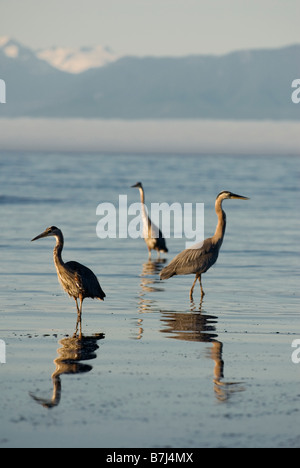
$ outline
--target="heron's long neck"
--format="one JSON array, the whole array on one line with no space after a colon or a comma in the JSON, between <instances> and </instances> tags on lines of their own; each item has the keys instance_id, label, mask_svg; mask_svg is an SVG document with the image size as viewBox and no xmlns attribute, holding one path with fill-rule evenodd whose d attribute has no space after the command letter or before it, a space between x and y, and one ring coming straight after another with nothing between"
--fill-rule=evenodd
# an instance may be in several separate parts
<instances>
[{"instance_id":1,"label":"heron's long neck","mask_svg":"<svg viewBox=\"0 0 300 468\"><path fill-rule=\"evenodd\" d=\"M139 189L140 193L141 203L144 204L145 204L145 196L143 188L140 187Z\"/></svg>"},{"instance_id":2,"label":"heron's long neck","mask_svg":"<svg viewBox=\"0 0 300 468\"><path fill-rule=\"evenodd\" d=\"M145 196L143 188L139 188L141 201L142 213L144 223L147 224L148 222L148 215L147 210L145 204Z\"/></svg>"},{"instance_id":3,"label":"heron's long neck","mask_svg":"<svg viewBox=\"0 0 300 468\"><path fill-rule=\"evenodd\" d=\"M216 231L212 239L214 244L222 244L225 233L226 227L226 215L222 208L222 200L217 199L216 202L215 207L216 213L218 217L218 222L217 226Z\"/></svg>"},{"instance_id":4,"label":"heron's long neck","mask_svg":"<svg viewBox=\"0 0 300 468\"><path fill-rule=\"evenodd\" d=\"M55 262L56 269L58 269L62 266L64 266L64 263L62 259L62 252L64 244L64 240L63 235L64 234L60 233L56 236L56 245L53 252L54 264Z\"/></svg>"}]
</instances>

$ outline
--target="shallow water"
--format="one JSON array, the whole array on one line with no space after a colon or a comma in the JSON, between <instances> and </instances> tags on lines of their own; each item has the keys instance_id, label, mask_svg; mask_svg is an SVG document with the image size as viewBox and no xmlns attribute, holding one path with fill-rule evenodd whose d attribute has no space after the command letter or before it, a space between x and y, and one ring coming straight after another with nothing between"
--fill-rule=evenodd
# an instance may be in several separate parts
<instances>
[{"instance_id":1,"label":"shallow water","mask_svg":"<svg viewBox=\"0 0 300 468\"><path fill-rule=\"evenodd\" d=\"M300 338L299 311L299 185L300 161L297 157L120 155L75 154L32 154L0 153L1 269L0 338L6 342L6 364L0 364L0 447L237 447L300 447L299 413L300 407L299 377L300 365L292 362L292 340ZM128 204L138 201L138 192L129 187L139 180L143 181L148 202L205 203L205 236L213 234L216 223L214 201L218 192L225 189L250 197L250 201L229 200L224 202L227 219L227 232L217 264L202 278L206 295L200 304L200 291L196 289L193 303L188 299L193 277L177 277L161 283L158 273L169 260L185 247L185 239L168 239L169 254L161 260L149 262L146 246L141 239L99 239L96 234L98 203L110 202L118 206L119 194L128 195ZM30 240L51 224L62 228L65 238L64 260L76 260L88 266L96 273L107 296L105 302L85 300L83 312L83 342L72 338L76 323L75 303L66 296L58 284L52 258L53 239L43 239L31 245Z\"/></svg>"}]
</instances>

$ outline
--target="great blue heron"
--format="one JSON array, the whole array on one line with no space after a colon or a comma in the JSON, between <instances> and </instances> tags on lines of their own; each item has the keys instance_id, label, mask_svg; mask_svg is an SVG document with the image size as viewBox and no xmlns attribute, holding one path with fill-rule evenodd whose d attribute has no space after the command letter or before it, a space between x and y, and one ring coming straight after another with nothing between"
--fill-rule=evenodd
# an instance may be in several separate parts
<instances>
[{"instance_id":1,"label":"great blue heron","mask_svg":"<svg viewBox=\"0 0 300 468\"><path fill-rule=\"evenodd\" d=\"M199 280L201 291L201 299L204 295L202 284L201 275L207 271L210 267L214 265L217 260L222 243L224 238L226 226L226 215L222 208L222 202L226 199L238 199L247 200L250 198L234 194L228 191L223 191L216 197L215 208L218 219L218 223L214 236L205 240L182 252L175 257L168 266L163 269L160 274L161 279L164 280L176 275L196 274L196 278L190 291L190 297L192 301L194 288L197 280Z\"/></svg>"},{"instance_id":2,"label":"great blue heron","mask_svg":"<svg viewBox=\"0 0 300 468\"><path fill-rule=\"evenodd\" d=\"M160 252L168 252L165 240L162 233L158 227L153 223L147 213L145 205L145 195L143 186L141 182L139 182L131 187L133 188L138 188L140 192L142 210L143 228L143 233L145 242L148 248L149 256L149 260L151 257L151 250L157 250L159 256Z\"/></svg>"},{"instance_id":3,"label":"great blue heron","mask_svg":"<svg viewBox=\"0 0 300 468\"><path fill-rule=\"evenodd\" d=\"M94 273L88 268L78 262L72 261L64 263L62 259L62 252L64 244L64 238L61 230L54 226L53 226L46 229L43 233L31 240L35 241L41 238L50 237L52 236L56 238L56 244L53 252L54 262L59 280L63 288L71 298L72 296L76 302L77 314L76 335L78 330L78 325L80 325L80 336L82 336L81 320L82 310L82 303L85 298L89 298L103 300L106 296L101 287ZM80 306L78 306L78 298L80 302Z\"/></svg>"}]
</instances>

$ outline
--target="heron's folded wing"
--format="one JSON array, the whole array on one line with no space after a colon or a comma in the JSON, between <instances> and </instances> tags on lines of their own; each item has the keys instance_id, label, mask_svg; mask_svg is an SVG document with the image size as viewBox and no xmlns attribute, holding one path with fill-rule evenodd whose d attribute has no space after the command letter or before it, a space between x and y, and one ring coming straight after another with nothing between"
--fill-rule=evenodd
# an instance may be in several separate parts
<instances>
[{"instance_id":1,"label":"heron's folded wing","mask_svg":"<svg viewBox=\"0 0 300 468\"><path fill-rule=\"evenodd\" d=\"M72 261L65 264L66 267L72 272L74 276L74 280L76 284L84 296L89 297L105 297L105 294L102 289L96 276L90 269L83 265L77 262Z\"/></svg>"},{"instance_id":2,"label":"heron's folded wing","mask_svg":"<svg viewBox=\"0 0 300 468\"><path fill-rule=\"evenodd\" d=\"M217 258L215 250L212 245L210 239L206 239L203 243L197 244L192 248L187 249L178 254L166 268L162 270L163 276L169 275L168 276L192 274L203 273L214 264Z\"/></svg>"}]
</instances>

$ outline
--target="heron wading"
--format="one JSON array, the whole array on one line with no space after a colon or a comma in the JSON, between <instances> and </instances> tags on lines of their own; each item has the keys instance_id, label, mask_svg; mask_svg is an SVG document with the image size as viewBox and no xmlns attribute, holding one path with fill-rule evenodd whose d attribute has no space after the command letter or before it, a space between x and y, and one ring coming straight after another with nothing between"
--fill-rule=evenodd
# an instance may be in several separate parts
<instances>
[{"instance_id":1,"label":"heron wading","mask_svg":"<svg viewBox=\"0 0 300 468\"><path fill-rule=\"evenodd\" d=\"M162 233L158 227L153 223L147 213L145 205L145 195L143 186L141 182L139 182L131 187L133 188L138 188L140 192L141 204L142 208L143 230L143 234L145 242L148 248L149 255L149 259L151 258L151 254L152 250L156 250L159 256L161 252L167 253L168 251L165 240Z\"/></svg>"},{"instance_id":2,"label":"heron wading","mask_svg":"<svg viewBox=\"0 0 300 468\"><path fill-rule=\"evenodd\" d=\"M71 297L73 297L76 303L77 313L76 336L78 331L78 326L80 326L80 338L82 335L82 303L85 298L89 298L103 300L106 296L101 287L95 274L88 268L78 262L72 261L64 263L61 256L64 244L64 238L61 230L54 226L53 226L46 229L43 233L31 240L34 241L48 237L56 237L56 244L53 253L54 261L59 281L65 291ZM78 298L81 304L78 307Z\"/></svg>"},{"instance_id":3,"label":"heron wading","mask_svg":"<svg viewBox=\"0 0 300 468\"><path fill-rule=\"evenodd\" d=\"M226 199L232 199L249 200L249 198L232 193L228 191L223 191L216 197L215 208L218 219L218 224L214 236L205 240L182 252L175 257L168 266L163 269L160 274L161 281L162 280L168 279L176 275L182 275L195 274L196 276L192 287L190 291L190 299L193 300L193 293L196 282L199 280L201 291L201 299L205 294L202 285L201 275L206 272L215 264L218 258L219 252L223 242L226 226L226 215L222 207L222 202Z\"/></svg>"}]
</instances>

